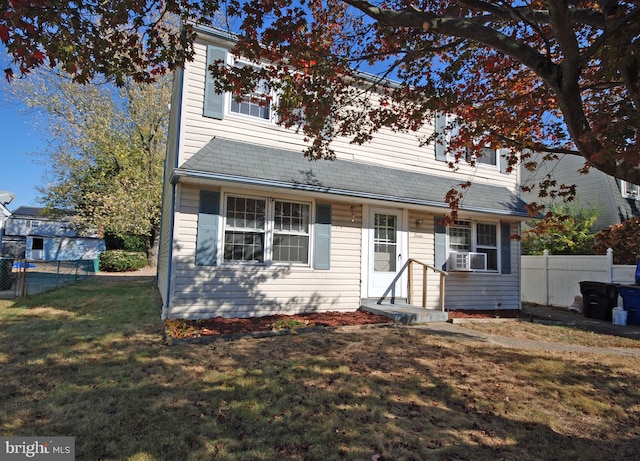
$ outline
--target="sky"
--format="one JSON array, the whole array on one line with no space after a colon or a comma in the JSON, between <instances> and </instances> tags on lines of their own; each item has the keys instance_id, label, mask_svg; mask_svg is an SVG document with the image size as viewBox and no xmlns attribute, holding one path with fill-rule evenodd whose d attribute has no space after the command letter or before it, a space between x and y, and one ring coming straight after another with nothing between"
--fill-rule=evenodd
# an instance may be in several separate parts
<instances>
[{"instance_id":1,"label":"sky","mask_svg":"<svg viewBox=\"0 0 640 461\"><path fill-rule=\"evenodd\" d=\"M40 128L35 126L35 116L27 114L17 103L7 101L6 95L8 83L3 80L0 84L0 90L2 94L0 98L0 191L8 191L14 193L15 199L6 207L12 212L20 206L39 206L37 199L38 193L35 188L41 184L45 168L42 164L42 160L37 154L42 152L46 146L46 142Z\"/></svg>"}]
</instances>

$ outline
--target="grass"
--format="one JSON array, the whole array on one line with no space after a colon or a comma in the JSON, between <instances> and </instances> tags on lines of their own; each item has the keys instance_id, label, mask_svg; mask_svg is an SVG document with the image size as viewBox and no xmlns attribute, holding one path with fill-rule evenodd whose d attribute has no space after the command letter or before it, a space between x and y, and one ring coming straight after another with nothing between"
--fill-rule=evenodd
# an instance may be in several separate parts
<instances>
[{"instance_id":1,"label":"grass","mask_svg":"<svg viewBox=\"0 0 640 461\"><path fill-rule=\"evenodd\" d=\"M487 333L495 335L543 341L551 341L593 347L638 348L640 348L640 341L636 339L613 335L601 334L591 331L582 330L568 326L527 322L506 322L502 323L482 322L465 322L462 326Z\"/></svg>"},{"instance_id":2,"label":"grass","mask_svg":"<svg viewBox=\"0 0 640 461\"><path fill-rule=\"evenodd\" d=\"M76 459L81 460L450 460L561 460L640 459L640 367L635 359L599 354L567 354L514 350L430 335L417 329L395 328L338 331L258 339L222 340L210 344L166 346L161 341L160 300L151 282L106 283L99 280L90 280L15 302L0 302L0 434L76 436Z\"/></svg>"}]
</instances>

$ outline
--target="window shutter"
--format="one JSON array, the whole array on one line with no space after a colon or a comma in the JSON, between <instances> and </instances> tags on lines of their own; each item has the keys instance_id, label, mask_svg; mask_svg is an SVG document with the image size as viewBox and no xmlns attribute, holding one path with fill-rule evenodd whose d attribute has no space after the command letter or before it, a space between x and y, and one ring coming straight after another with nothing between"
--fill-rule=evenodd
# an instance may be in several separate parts
<instances>
[{"instance_id":1,"label":"window shutter","mask_svg":"<svg viewBox=\"0 0 640 461\"><path fill-rule=\"evenodd\" d=\"M218 236L218 231L220 199L220 192L200 191L200 202L197 227L196 250L196 265L217 265Z\"/></svg>"},{"instance_id":2,"label":"window shutter","mask_svg":"<svg viewBox=\"0 0 640 461\"><path fill-rule=\"evenodd\" d=\"M208 70L209 65L219 60L226 61L226 50L215 46L208 46L207 51L207 64L205 84L204 104L204 108L203 112L204 116L222 120L224 115L224 93L216 93L213 77Z\"/></svg>"},{"instance_id":3,"label":"window shutter","mask_svg":"<svg viewBox=\"0 0 640 461\"><path fill-rule=\"evenodd\" d=\"M448 147L446 140L446 135L445 131L446 123L447 118L445 114L438 113L435 118L435 131L437 134L435 140L435 154L436 160L443 161L447 161L446 151Z\"/></svg>"},{"instance_id":4,"label":"window shutter","mask_svg":"<svg viewBox=\"0 0 640 461\"><path fill-rule=\"evenodd\" d=\"M316 209L315 231L314 254L314 269L325 270L330 269L331 232L332 212L332 208L330 204L317 204Z\"/></svg>"},{"instance_id":5,"label":"window shutter","mask_svg":"<svg viewBox=\"0 0 640 461\"><path fill-rule=\"evenodd\" d=\"M501 223L501 273L506 274L511 274L511 238L510 240L511 232L511 227L509 223Z\"/></svg>"},{"instance_id":6,"label":"window shutter","mask_svg":"<svg viewBox=\"0 0 640 461\"><path fill-rule=\"evenodd\" d=\"M446 270L447 250L447 243L446 226L442 224L442 217L437 216L435 217L434 236L434 266L439 269Z\"/></svg>"},{"instance_id":7,"label":"window shutter","mask_svg":"<svg viewBox=\"0 0 640 461\"><path fill-rule=\"evenodd\" d=\"M508 174L508 163L507 158L509 154L509 149L507 148L501 148L503 149L498 149L499 160L500 172L504 174Z\"/></svg>"}]
</instances>

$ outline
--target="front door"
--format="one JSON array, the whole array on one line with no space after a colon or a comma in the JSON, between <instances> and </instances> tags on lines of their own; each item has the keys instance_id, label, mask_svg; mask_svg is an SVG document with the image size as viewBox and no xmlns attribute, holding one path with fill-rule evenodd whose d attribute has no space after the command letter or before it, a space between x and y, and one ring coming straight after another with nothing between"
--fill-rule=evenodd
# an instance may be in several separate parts
<instances>
[{"instance_id":1,"label":"front door","mask_svg":"<svg viewBox=\"0 0 640 461\"><path fill-rule=\"evenodd\" d=\"M368 281L368 297L373 298L383 297L388 298L404 297L406 290L406 280L403 269L406 259L406 232L404 232L403 214L401 210L376 208L371 208L369 219Z\"/></svg>"}]
</instances>

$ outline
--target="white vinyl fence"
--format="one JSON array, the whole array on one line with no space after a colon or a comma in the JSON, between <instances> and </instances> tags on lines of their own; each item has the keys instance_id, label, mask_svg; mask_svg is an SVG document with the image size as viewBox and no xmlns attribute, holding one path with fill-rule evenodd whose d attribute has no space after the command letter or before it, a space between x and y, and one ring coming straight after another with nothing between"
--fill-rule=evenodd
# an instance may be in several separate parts
<instances>
[{"instance_id":1,"label":"white vinyl fence","mask_svg":"<svg viewBox=\"0 0 640 461\"><path fill-rule=\"evenodd\" d=\"M576 296L581 295L579 282L584 281L624 284L630 285L635 284L635 265L613 265L613 252L610 248L605 255L551 255L545 250L544 255L534 256L522 256L522 284L521 289L523 302L562 307L573 306Z\"/></svg>"}]
</instances>

